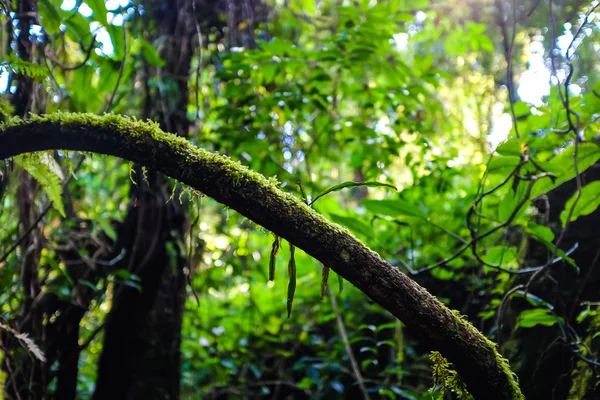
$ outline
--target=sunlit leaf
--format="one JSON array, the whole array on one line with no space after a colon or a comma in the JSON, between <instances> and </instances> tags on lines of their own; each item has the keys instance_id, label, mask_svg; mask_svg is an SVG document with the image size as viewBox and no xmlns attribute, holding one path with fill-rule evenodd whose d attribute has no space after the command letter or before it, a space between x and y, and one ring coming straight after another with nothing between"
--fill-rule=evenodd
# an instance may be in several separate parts
<instances>
[{"instance_id":1,"label":"sunlit leaf","mask_svg":"<svg viewBox=\"0 0 600 400\"><path fill-rule=\"evenodd\" d=\"M396 199L374 200L368 199L362 201L361 204L369 211L375 214L385 215L390 217L409 216L424 218L426 218L427 214L417 206L413 205L402 199Z\"/></svg>"},{"instance_id":2,"label":"sunlit leaf","mask_svg":"<svg viewBox=\"0 0 600 400\"><path fill-rule=\"evenodd\" d=\"M594 181L582 187L580 196L576 191L566 203L564 209L561 213L560 218L563 226L565 226L571 210L573 209L570 221L575 221L579 217L588 215L594 212L600 205L600 181Z\"/></svg>"},{"instance_id":3,"label":"sunlit leaf","mask_svg":"<svg viewBox=\"0 0 600 400\"><path fill-rule=\"evenodd\" d=\"M320 198L332 192L338 191L346 188L363 187L382 187L390 189L397 191L396 187L390 184L372 181L358 182L347 181L343 183L333 186L317 195L312 201L311 204L313 204Z\"/></svg>"},{"instance_id":4,"label":"sunlit leaf","mask_svg":"<svg viewBox=\"0 0 600 400\"><path fill-rule=\"evenodd\" d=\"M563 319L555 314L550 310L546 308L537 308L535 309L525 310L521 312L519 316L517 321L516 328L529 328L540 325L545 326L552 326L558 323L562 323Z\"/></svg>"},{"instance_id":5,"label":"sunlit leaf","mask_svg":"<svg viewBox=\"0 0 600 400\"><path fill-rule=\"evenodd\" d=\"M372 239L375 235L372 228L366 223L362 219L353 217L344 216L337 214L329 213L330 217L332 221L348 228L354 233L361 234Z\"/></svg>"}]
</instances>

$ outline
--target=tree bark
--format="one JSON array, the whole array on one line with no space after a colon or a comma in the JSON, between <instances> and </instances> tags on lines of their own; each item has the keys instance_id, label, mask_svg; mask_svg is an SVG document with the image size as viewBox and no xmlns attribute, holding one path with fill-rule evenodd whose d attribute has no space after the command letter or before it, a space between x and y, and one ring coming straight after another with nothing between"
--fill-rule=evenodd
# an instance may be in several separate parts
<instances>
[{"instance_id":1,"label":"tree bark","mask_svg":"<svg viewBox=\"0 0 600 400\"><path fill-rule=\"evenodd\" d=\"M459 315L446 307L423 288L371 250L346 230L330 222L297 198L280 190L274 182L228 158L196 148L183 138L164 133L155 125L113 115L101 117L90 115L64 114L58 113L25 121L11 120L0 127L0 160L26 152L54 149L80 150L116 156L153 168L202 192L289 241L335 271L397 317L410 329L417 333L426 345L441 352L454 366L475 399L524 399L506 360L499 355L495 345Z\"/></svg>"},{"instance_id":2,"label":"tree bark","mask_svg":"<svg viewBox=\"0 0 600 400\"><path fill-rule=\"evenodd\" d=\"M126 269L140 278L141 290L120 285L116 289L112 308L107 319L102 355L100 359L97 386L93 399L178 399L180 383L180 356L181 328L185 295L185 279L183 271L187 260L182 256L178 242L183 241L185 220L183 207L177 202L167 202L172 190L165 178L152 169L145 172L136 167L136 183L131 186L128 214L120 230L126 255L117 268ZM192 39L196 32L193 19L191 0L154 0L142 2L147 12L141 17L143 36L152 42L152 36L161 36L166 44L159 49L165 65L155 71L148 65L143 69L148 72L145 80L153 79L161 82L170 89L167 93L146 91L142 117L156 119L162 128L184 137L188 135L189 123L186 112L189 101L188 85L192 52Z\"/></svg>"}]
</instances>

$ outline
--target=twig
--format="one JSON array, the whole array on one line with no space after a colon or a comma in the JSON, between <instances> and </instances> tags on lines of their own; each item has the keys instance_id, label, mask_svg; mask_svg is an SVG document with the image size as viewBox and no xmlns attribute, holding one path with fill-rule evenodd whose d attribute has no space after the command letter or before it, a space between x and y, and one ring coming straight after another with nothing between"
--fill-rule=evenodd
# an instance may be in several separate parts
<instances>
[{"instance_id":1,"label":"twig","mask_svg":"<svg viewBox=\"0 0 600 400\"><path fill-rule=\"evenodd\" d=\"M343 342L345 347L346 352L348 356L358 385L362 393L365 400L371 400L367 390L357 362L354 356L348 337L337 303L336 299L330 287L328 285L328 292L332 307L335 314L338 327Z\"/></svg>"}]
</instances>

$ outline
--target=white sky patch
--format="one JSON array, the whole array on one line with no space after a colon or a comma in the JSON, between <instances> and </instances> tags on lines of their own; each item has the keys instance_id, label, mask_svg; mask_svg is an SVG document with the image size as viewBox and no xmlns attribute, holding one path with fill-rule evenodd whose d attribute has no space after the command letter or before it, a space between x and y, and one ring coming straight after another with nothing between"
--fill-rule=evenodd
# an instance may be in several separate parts
<instances>
[{"instance_id":1,"label":"white sky patch","mask_svg":"<svg viewBox=\"0 0 600 400\"><path fill-rule=\"evenodd\" d=\"M493 108L493 121L491 130L487 137L487 139L490 144L491 149L493 150L503 141L507 138L509 134L512 127L512 120L511 116L507 113L503 113L504 107L504 103L496 103Z\"/></svg>"},{"instance_id":2,"label":"white sky patch","mask_svg":"<svg viewBox=\"0 0 600 400\"><path fill-rule=\"evenodd\" d=\"M403 51L407 50L408 46L408 42L409 36L407 33L398 33L393 35L393 38L395 42L396 48L401 51Z\"/></svg>"},{"instance_id":3,"label":"white sky patch","mask_svg":"<svg viewBox=\"0 0 600 400\"><path fill-rule=\"evenodd\" d=\"M98 49L95 50L98 55L102 55L102 53L111 57L114 53L114 48L112 44L111 39L109 34L104 27L101 27L99 23L94 20L90 25L91 30L96 36L96 40L102 45L102 50Z\"/></svg>"},{"instance_id":4,"label":"white sky patch","mask_svg":"<svg viewBox=\"0 0 600 400\"><path fill-rule=\"evenodd\" d=\"M73 10L75 8L76 4L76 0L64 0L62 4L61 5L61 9L67 11Z\"/></svg>"},{"instance_id":5,"label":"white sky patch","mask_svg":"<svg viewBox=\"0 0 600 400\"><path fill-rule=\"evenodd\" d=\"M540 37L529 44L529 51L531 52L528 69L519 77L519 87L517 91L520 99L525 102L540 107L543 103L543 97L550 94L550 78L551 74L545 63L544 56L544 47L542 42L543 38Z\"/></svg>"},{"instance_id":6,"label":"white sky patch","mask_svg":"<svg viewBox=\"0 0 600 400\"><path fill-rule=\"evenodd\" d=\"M83 16L87 18L92 16L93 15L93 11L86 3L82 3L80 7L79 8L79 13L83 15Z\"/></svg>"},{"instance_id":7,"label":"white sky patch","mask_svg":"<svg viewBox=\"0 0 600 400\"><path fill-rule=\"evenodd\" d=\"M0 70L0 93L4 93L7 91L8 87L9 73L5 70L1 69L3 70Z\"/></svg>"},{"instance_id":8,"label":"white sky patch","mask_svg":"<svg viewBox=\"0 0 600 400\"><path fill-rule=\"evenodd\" d=\"M118 8L119 7L125 7L131 3L131 1L129 0L109 0L107 1L106 2L106 6L108 10L114 10Z\"/></svg>"}]
</instances>

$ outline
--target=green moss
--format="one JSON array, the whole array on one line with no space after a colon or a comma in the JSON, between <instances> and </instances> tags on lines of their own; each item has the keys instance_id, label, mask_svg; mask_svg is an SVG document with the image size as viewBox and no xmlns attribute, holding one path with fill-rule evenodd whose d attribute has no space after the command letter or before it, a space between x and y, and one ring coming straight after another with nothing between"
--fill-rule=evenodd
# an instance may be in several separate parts
<instances>
[{"instance_id":1,"label":"green moss","mask_svg":"<svg viewBox=\"0 0 600 400\"><path fill-rule=\"evenodd\" d=\"M518 379L515 373L511 369L508 360L505 358L498 352L497 345L479 332L471 323L467 321L466 317L460 314L460 312L456 310L451 310L455 317L456 322L461 325L467 331L471 333L471 337L463 338L459 338L462 340L469 340L470 343L479 347L482 354L484 354L491 349L496 360L496 364L502 369L502 373L507 377L515 400L520 400L525 399L518 385Z\"/></svg>"},{"instance_id":2,"label":"green moss","mask_svg":"<svg viewBox=\"0 0 600 400\"><path fill-rule=\"evenodd\" d=\"M440 388L440 399L442 399L447 392L455 393L457 398L460 400L470 400L474 398L468 393L465 382L460 377L457 372L451 369L451 365L437 350L430 353L430 359L432 362L432 374L434 387L430 389L430 393Z\"/></svg>"}]
</instances>

